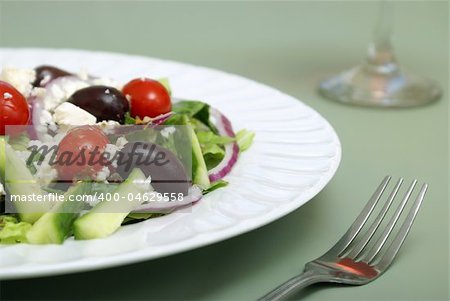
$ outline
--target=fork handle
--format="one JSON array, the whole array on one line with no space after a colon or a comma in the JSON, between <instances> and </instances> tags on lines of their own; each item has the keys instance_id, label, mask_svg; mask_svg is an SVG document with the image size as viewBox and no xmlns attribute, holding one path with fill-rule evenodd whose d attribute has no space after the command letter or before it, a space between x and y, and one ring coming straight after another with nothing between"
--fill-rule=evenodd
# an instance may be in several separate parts
<instances>
[{"instance_id":1,"label":"fork handle","mask_svg":"<svg viewBox=\"0 0 450 301\"><path fill-rule=\"evenodd\" d=\"M312 284L320 282L325 281L324 275L319 274L312 270L308 270L292 278L280 285L276 288L258 300L259 301L270 301L283 300L291 296L302 289Z\"/></svg>"}]
</instances>

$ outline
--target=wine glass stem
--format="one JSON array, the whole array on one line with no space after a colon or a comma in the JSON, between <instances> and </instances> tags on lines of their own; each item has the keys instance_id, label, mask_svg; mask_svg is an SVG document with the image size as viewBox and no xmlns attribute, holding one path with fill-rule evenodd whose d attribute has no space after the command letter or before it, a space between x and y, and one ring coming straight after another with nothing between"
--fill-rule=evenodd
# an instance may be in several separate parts
<instances>
[{"instance_id":1,"label":"wine glass stem","mask_svg":"<svg viewBox=\"0 0 450 301\"><path fill-rule=\"evenodd\" d=\"M395 71L397 68L396 61L391 42L392 25L393 3L389 1L382 1L380 5L380 11L374 33L373 41L370 43L368 51L368 64L375 68L382 73L391 72Z\"/></svg>"}]
</instances>

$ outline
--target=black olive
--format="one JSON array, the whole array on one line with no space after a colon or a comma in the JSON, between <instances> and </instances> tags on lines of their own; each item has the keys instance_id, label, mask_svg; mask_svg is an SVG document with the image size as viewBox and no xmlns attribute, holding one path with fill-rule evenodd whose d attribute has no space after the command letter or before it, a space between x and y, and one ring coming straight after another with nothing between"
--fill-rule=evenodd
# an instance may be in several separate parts
<instances>
[{"instance_id":1,"label":"black olive","mask_svg":"<svg viewBox=\"0 0 450 301\"><path fill-rule=\"evenodd\" d=\"M138 142L128 142L121 151L117 162L118 164L117 171L123 179L126 179L130 173L135 168L140 168L145 175L151 177L151 184L156 191L162 193L171 193L187 195L191 182L187 179L185 168L179 159L169 150L156 144L138 141Z\"/></svg>"},{"instance_id":2,"label":"black olive","mask_svg":"<svg viewBox=\"0 0 450 301\"><path fill-rule=\"evenodd\" d=\"M129 103L125 96L118 90L112 87L104 86L92 86L81 89L77 91L69 97L68 102L69 102L85 110L93 115L97 118L97 122L105 120L113 120L123 124L125 119L125 115L129 110Z\"/></svg>"},{"instance_id":3,"label":"black olive","mask_svg":"<svg viewBox=\"0 0 450 301\"><path fill-rule=\"evenodd\" d=\"M36 74L36 78L32 85L35 87L43 87L49 82L57 78L65 76L69 76L74 75L66 71L52 66L47 65L43 65L35 68Z\"/></svg>"}]
</instances>

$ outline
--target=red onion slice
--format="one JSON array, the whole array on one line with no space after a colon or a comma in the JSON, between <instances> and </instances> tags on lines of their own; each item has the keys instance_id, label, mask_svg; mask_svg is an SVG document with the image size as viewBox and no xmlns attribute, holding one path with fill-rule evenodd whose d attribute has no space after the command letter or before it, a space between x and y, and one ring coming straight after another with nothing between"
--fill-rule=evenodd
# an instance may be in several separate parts
<instances>
[{"instance_id":1,"label":"red onion slice","mask_svg":"<svg viewBox=\"0 0 450 301\"><path fill-rule=\"evenodd\" d=\"M198 186L194 185L189 188L188 196L184 196L183 201L157 201L155 200L145 204L141 205L131 212L144 213L169 213L173 211L193 204L199 201L202 197L202 190Z\"/></svg>"},{"instance_id":2,"label":"red onion slice","mask_svg":"<svg viewBox=\"0 0 450 301\"><path fill-rule=\"evenodd\" d=\"M35 120L36 116L37 116L36 111L40 110L40 105L37 104L36 96L35 98L34 96L27 99L30 111L30 117L28 131L29 138L33 140L37 139L37 132L34 126L36 124L37 120Z\"/></svg>"},{"instance_id":3,"label":"red onion slice","mask_svg":"<svg viewBox=\"0 0 450 301\"><path fill-rule=\"evenodd\" d=\"M39 97L34 97L28 100L31 107L30 112L31 117L30 120L30 125L28 132L30 139L35 140L42 140L44 135L48 133L48 129L46 124L41 121L43 115L44 107L43 99Z\"/></svg>"},{"instance_id":4,"label":"red onion slice","mask_svg":"<svg viewBox=\"0 0 450 301\"><path fill-rule=\"evenodd\" d=\"M165 122L168 118L174 114L173 112L167 112L169 113L162 114L151 119L150 123L153 125L159 125Z\"/></svg>"},{"instance_id":5,"label":"red onion slice","mask_svg":"<svg viewBox=\"0 0 450 301\"><path fill-rule=\"evenodd\" d=\"M236 142L233 142L225 145L225 154L223 160L215 167L208 171L209 178L212 183L221 179L229 173L237 161L239 152L239 148ZM213 108L210 108L210 114L215 120L215 125L218 131L221 136L236 137L232 127L231 123L227 117L217 110Z\"/></svg>"}]
</instances>

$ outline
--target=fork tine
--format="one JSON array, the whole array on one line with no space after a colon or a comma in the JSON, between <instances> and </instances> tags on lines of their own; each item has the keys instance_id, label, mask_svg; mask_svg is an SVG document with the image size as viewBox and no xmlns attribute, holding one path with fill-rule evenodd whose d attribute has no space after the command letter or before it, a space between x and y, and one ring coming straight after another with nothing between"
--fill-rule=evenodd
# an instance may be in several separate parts
<instances>
[{"instance_id":1,"label":"fork tine","mask_svg":"<svg viewBox=\"0 0 450 301\"><path fill-rule=\"evenodd\" d=\"M413 190L418 180L414 180L408 189L402 201L398 207L394 214L389 221L381 235L374 245L365 256L364 261L368 263L372 263L374 259L384 245L389 236L398 220L403 210L410 197Z\"/></svg>"},{"instance_id":2,"label":"fork tine","mask_svg":"<svg viewBox=\"0 0 450 301\"><path fill-rule=\"evenodd\" d=\"M377 266L381 271L385 270L393 261L402 245L407 236L416 217L428 188L428 184L423 184L423 185L410 211L402 225L398 233L385 253L381 259Z\"/></svg>"},{"instance_id":3,"label":"fork tine","mask_svg":"<svg viewBox=\"0 0 450 301\"><path fill-rule=\"evenodd\" d=\"M403 182L403 178L400 178L380 211L376 218L370 226L370 227L364 235L362 239L353 247L347 257L354 259L356 259L358 255L360 255L363 250L369 242L380 225L382 221L386 215Z\"/></svg>"},{"instance_id":4,"label":"fork tine","mask_svg":"<svg viewBox=\"0 0 450 301\"><path fill-rule=\"evenodd\" d=\"M343 253L355 238L358 234L366 222L379 200L391 178L391 176L386 176L382 181L373 194L361 212L353 223L344 235L335 245L330 251L338 253L339 255Z\"/></svg>"}]
</instances>

